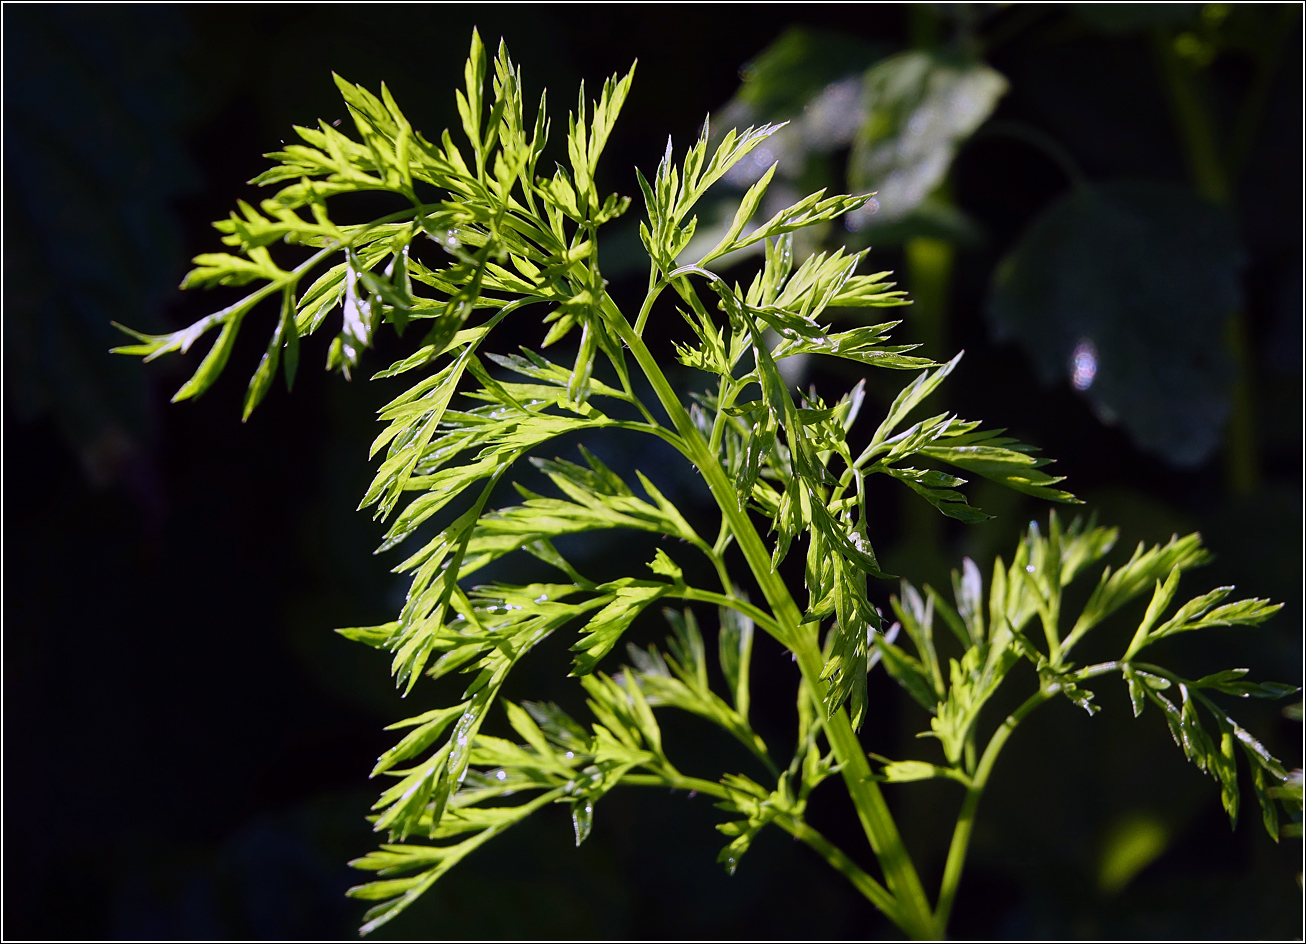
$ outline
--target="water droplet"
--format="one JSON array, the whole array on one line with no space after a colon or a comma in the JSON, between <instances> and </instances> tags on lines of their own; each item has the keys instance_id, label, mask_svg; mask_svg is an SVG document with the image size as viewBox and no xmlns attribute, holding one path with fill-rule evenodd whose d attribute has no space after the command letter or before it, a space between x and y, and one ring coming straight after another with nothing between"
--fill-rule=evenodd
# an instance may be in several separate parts
<instances>
[{"instance_id":1,"label":"water droplet","mask_svg":"<svg viewBox=\"0 0 1306 944\"><path fill-rule=\"evenodd\" d=\"M1030 573L1034 573L1036 569L1035 565L1030 564L1025 567L1026 572Z\"/></svg>"},{"instance_id":2,"label":"water droplet","mask_svg":"<svg viewBox=\"0 0 1306 944\"><path fill-rule=\"evenodd\" d=\"M564 755L566 759L573 759L575 755L573 751L567 751Z\"/></svg>"},{"instance_id":3,"label":"water droplet","mask_svg":"<svg viewBox=\"0 0 1306 944\"><path fill-rule=\"evenodd\" d=\"M496 780L503 781L507 779L507 776L505 771L501 769L496 772Z\"/></svg>"},{"instance_id":4,"label":"water droplet","mask_svg":"<svg viewBox=\"0 0 1306 944\"><path fill-rule=\"evenodd\" d=\"M548 602L548 594L542 594L533 601L538 604L539 603Z\"/></svg>"},{"instance_id":5,"label":"water droplet","mask_svg":"<svg viewBox=\"0 0 1306 944\"><path fill-rule=\"evenodd\" d=\"M1090 339L1083 339L1074 349L1071 360L1072 383L1076 389L1081 391L1086 390L1093 384L1097 370L1097 353L1094 345Z\"/></svg>"},{"instance_id":6,"label":"water droplet","mask_svg":"<svg viewBox=\"0 0 1306 944\"><path fill-rule=\"evenodd\" d=\"M589 836L592 829L593 815L593 801L587 798L573 804L572 811L573 824L576 838L576 842L578 846Z\"/></svg>"}]
</instances>

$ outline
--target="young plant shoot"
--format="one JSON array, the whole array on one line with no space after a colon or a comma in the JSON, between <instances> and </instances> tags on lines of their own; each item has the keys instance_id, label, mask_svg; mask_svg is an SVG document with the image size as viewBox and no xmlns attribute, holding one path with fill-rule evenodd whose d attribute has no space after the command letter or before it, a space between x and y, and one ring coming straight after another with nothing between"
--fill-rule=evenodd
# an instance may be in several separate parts
<instances>
[{"instance_id":1,"label":"young plant shoot","mask_svg":"<svg viewBox=\"0 0 1306 944\"><path fill-rule=\"evenodd\" d=\"M1212 626L1261 623L1279 608L1262 600L1228 601L1228 586L1173 607L1181 574L1207 558L1196 534L1138 552L1120 569L1104 568L1082 613L1062 613L1063 587L1096 571L1116 532L1050 517L1046 535L1032 525L1010 560L994 563L988 592L970 560L955 578L953 600L902 581L891 624L868 600L868 581L887 580L873 550L867 478L892 477L946 515L970 523L988 518L958 489L974 474L1053 502L1075 502L1026 445L947 412L915 419L919 406L953 370L888 342L895 320L835 331L828 310L889 308L907 303L883 273L857 274L864 256L838 250L795 261L791 233L836 219L870 197L812 195L762 221L754 220L772 173L749 189L725 237L701 258L685 259L701 196L777 127L730 131L712 148L707 127L684 155L669 147L652 178L638 177L646 214L638 229L648 258L647 292L634 306L610 296L600 267L598 229L630 209L630 199L597 190L596 170L634 76L612 77L589 104L583 91L566 125L566 163L548 172L539 163L552 129L543 95L529 116L519 72L502 47L492 61L475 33L457 102L466 144L414 131L384 85L379 97L336 77L357 132L305 127L254 183L281 189L215 224L230 252L200 254L183 287L257 286L249 295L182 330L116 349L148 359L187 350L213 329L218 336L175 400L200 396L216 381L247 318L275 316L271 339L244 396L246 418L268 392L279 369L292 385L303 338L329 327L328 368L350 375L385 324L418 342L411 354L375 376L416 378L379 413L384 426L369 449L381 462L362 503L390 523L380 550L407 543L427 521L440 529L394 568L412 577L405 603L393 622L339 632L390 655L394 680L423 710L390 726L401 733L371 772L389 779L372 820L388 841L352 865L376 876L349 894L375 903L364 917L364 934L391 920L470 853L548 803L569 806L578 844L587 838L598 801L619 785L683 788L714 796L724 813L722 864L733 873L759 831L771 825L802 840L910 937L944 936L981 795L1004 743L1030 711L1058 696L1094 711L1089 684L1112 674L1123 680L1136 713L1154 706L1189 759L1217 781L1231 819L1239 812L1238 755L1246 759L1267 830L1279 836L1280 807L1300 811L1301 784L1219 705L1221 696L1279 697L1294 688L1248 682L1239 668L1191 680L1141 660L1152 641ZM573 461L545 457L557 436L615 430L652 437L702 476L720 517L717 533L701 532L642 474L628 482L583 448ZM940 890L928 893L900 836L879 784L943 777L959 784L960 811ZM789 388L776 363L795 354L824 355L912 376L878 422L855 424L868 407L861 382L833 402ZM856 733L867 724L866 674L879 666L932 715L919 760L869 757ZM795 744L766 744L750 724L750 656L758 628L791 652L797 667ZM575 720L553 704L512 703L497 697L512 668L553 632L574 640L574 674L593 717ZM730 770L681 771L658 726L658 712L675 708L725 729L771 773L761 782ZM623 528L670 538L641 571L601 583L586 578L557 548L559 537ZM804 821L810 794L827 777L843 781L880 871L870 875ZM1118 661L1078 667L1074 648L1115 610L1148 592L1152 603ZM520 337L523 318L549 324L543 349L572 337L577 355L567 364L530 349L506 356L484 352L490 336ZM511 554L531 554L557 571L555 583L478 585L477 571ZM705 394L682 395L644 340L649 330L678 336L677 359L706 378ZM612 653L634 620L660 608L673 630L665 650L628 647L629 666ZM394 195L396 211L362 223L338 219L335 197L361 191ZM760 247L763 263L748 285L727 283L712 264L746 247ZM1006 719L983 718L985 705L1008 677L1031 693ZM712 690L701 620L714 615L723 693ZM528 461L552 483L549 495L511 487ZM462 697L446 705L428 680L465 674ZM802 588L787 585L777 568L791 554L805 557ZM482 733L497 712L516 733L515 741ZM274 260L273 245L289 243L294 266ZM691 572L715 574L707 586L686 578Z\"/></svg>"}]
</instances>

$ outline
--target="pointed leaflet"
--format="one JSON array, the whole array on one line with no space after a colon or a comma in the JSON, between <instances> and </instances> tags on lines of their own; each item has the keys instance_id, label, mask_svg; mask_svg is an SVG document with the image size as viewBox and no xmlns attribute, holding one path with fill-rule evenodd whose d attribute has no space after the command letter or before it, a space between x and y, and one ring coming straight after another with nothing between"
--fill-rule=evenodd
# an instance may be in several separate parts
<instances>
[{"instance_id":1,"label":"pointed leaflet","mask_svg":"<svg viewBox=\"0 0 1306 944\"><path fill-rule=\"evenodd\" d=\"M289 345L297 342L298 337L293 318L292 293L288 285L283 291L283 306L281 316L268 348L249 384L242 416L242 422L247 421L254 408L260 403L275 376L283 344ZM288 364L287 377L291 377L293 372ZM294 342L288 339L294 337Z\"/></svg>"},{"instance_id":2,"label":"pointed leaflet","mask_svg":"<svg viewBox=\"0 0 1306 944\"><path fill-rule=\"evenodd\" d=\"M744 717L713 692L708 681L705 647L692 611L687 609L682 612L668 608L663 611L675 634L666 640L667 652L666 657L654 646L645 651L628 643L627 650L634 666L623 671L637 683L651 706L669 706L693 713L722 727L756 755L770 770L775 771L765 745L753 731Z\"/></svg>"},{"instance_id":3,"label":"pointed leaflet","mask_svg":"<svg viewBox=\"0 0 1306 944\"><path fill-rule=\"evenodd\" d=\"M932 372L925 372L900 392L892 403L884 420L876 431L866 449L858 461L859 465L873 457L881 444L892 435L894 431L914 408L931 393L955 369L963 354L959 353L950 361Z\"/></svg>"},{"instance_id":4,"label":"pointed leaflet","mask_svg":"<svg viewBox=\"0 0 1306 944\"><path fill-rule=\"evenodd\" d=\"M1182 538L1175 536L1163 547L1158 546L1146 551L1141 541L1128 562L1113 574L1109 567L1103 573L1101 579L1066 640L1067 644L1078 638L1102 620L1176 568L1181 572L1205 563L1210 559L1209 553L1202 548L1199 535L1192 534Z\"/></svg>"},{"instance_id":5,"label":"pointed leaflet","mask_svg":"<svg viewBox=\"0 0 1306 944\"><path fill-rule=\"evenodd\" d=\"M753 620L733 609L722 607L719 611L719 660L736 710L743 719L748 719L750 703L749 679L754 627Z\"/></svg>"},{"instance_id":6,"label":"pointed leaflet","mask_svg":"<svg viewBox=\"0 0 1306 944\"><path fill-rule=\"evenodd\" d=\"M993 432L963 434L925 446L920 450L921 454L937 459L978 474L1018 491L1049 500L1078 504L1082 502L1070 493L1050 487L1063 479L1039 471L1039 467L1051 461L1030 456L1031 447L1007 438L996 438Z\"/></svg>"},{"instance_id":7,"label":"pointed leaflet","mask_svg":"<svg viewBox=\"0 0 1306 944\"><path fill-rule=\"evenodd\" d=\"M586 635L570 648L580 653L575 657L572 675L587 675L594 670L599 660L610 651L633 620L650 604L671 590L671 586L664 583L655 583L625 578L612 584L602 585L600 589L613 588L616 594L613 600L593 617L585 627Z\"/></svg>"}]
</instances>

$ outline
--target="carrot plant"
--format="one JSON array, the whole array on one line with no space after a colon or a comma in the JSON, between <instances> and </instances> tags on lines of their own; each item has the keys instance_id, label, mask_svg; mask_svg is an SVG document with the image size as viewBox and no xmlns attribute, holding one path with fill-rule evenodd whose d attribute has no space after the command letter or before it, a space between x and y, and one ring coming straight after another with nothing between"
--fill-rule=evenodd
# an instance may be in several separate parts
<instances>
[{"instance_id":1,"label":"carrot plant","mask_svg":"<svg viewBox=\"0 0 1306 944\"><path fill-rule=\"evenodd\" d=\"M954 581L953 600L903 581L889 622L868 600L868 580L887 580L872 547L868 478L894 478L944 514L970 523L987 518L959 489L972 474L1054 502L1075 502L1026 445L951 414L912 418L958 362L936 363L888 341L896 320L836 332L826 316L832 308L890 308L907 303L885 273L857 274L864 256L838 250L795 261L791 234L860 207L869 197L813 194L762 222L753 219L772 174L749 189L727 234L701 258L685 260L697 200L777 127L729 131L713 149L707 131L680 157L669 147L652 178L638 177L646 215L639 229L649 264L646 294L630 309L609 294L600 266L598 228L629 210L630 200L596 189L597 166L634 76L612 77L588 106L583 91L566 127L566 163L547 173L539 165L551 128L543 95L533 119L526 112L520 75L502 46L492 63L475 33L457 103L468 145L416 133L383 85L380 98L337 77L358 137L323 123L300 134L253 183L280 186L275 195L216 224L231 252L199 255L183 287L257 285L250 294L184 329L116 349L148 358L187 350L212 329L218 338L174 400L200 396L222 372L242 324L265 300L280 304L270 342L244 397L247 418L281 372L293 383L302 338L331 325L327 365L349 376L384 325L419 341L411 354L375 376L417 378L379 412L383 428L370 447L381 463L362 503L390 522L380 550L418 543L395 570L412 576L407 598L393 622L339 632L389 654L396 683L422 703L371 772L391 780L374 807L373 824L389 841L351 864L377 876L350 893L373 903L361 930L372 931L401 912L472 851L547 804L569 806L578 844L589 835L596 804L618 785L672 787L713 795L724 814L721 862L733 873L759 831L772 825L803 841L911 937L944 935L981 795L1004 743L1030 711L1059 696L1094 711L1090 682L1120 675L1136 713L1154 705L1189 758L1218 781L1229 816L1238 814L1237 754L1245 755L1267 828L1277 837L1277 804L1300 807L1300 784L1214 700L1220 695L1277 697L1292 688L1248 682L1239 668L1191 680L1140 659L1152 641L1208 626L1261 623L1278 608L1262 600L1226 601L1230 587L1203 594L1170 612L1181 573L1206 559L1197 534L1139 551L1120 569L1104 569L1082 612L1062 613L1062 588L1099 566L1116 532L1050 517L1046 535L1033 525L1008 563L996 561L987 587L969 560ZM654 438L707 483L720 525L702 533L642 473L627 481L582 447L580 461L538 457L558 436L618 431ZM956 780L963 796L941 889L926 893L879 785L931 778ZM869 757L857 735L868 718L866 676L878 665L930 713L931 760ZM862 383L832 401L788 389L776 362L806 352L915 374L877 421L858 424L868 405ZM750 725L750 659L757 628L791 652L798 669L795 743L768 745ZM577 721L554 705L500 699L507 675L549 634L567 632L591 717ZM723 728L755 756L758 779L733 771L681 771L656 719L673 708ZM621 528L651 536L647 570L600 582L587 578L558 549L559 538ZM872 876L805 821L817 785L837 777L850 797L880 872ZM1121 659L1082 667L1071 660L1077 645L1114 611L1151 590L1151 603ZM531 348L506 356L488 352L487 339L525 319L549 324L542 347L577 338L575 360L562 364ZM477 585L476 573L502 557L522 552L552 565L555 582ZM618 669L612 651L644 611L662 607L673 631L664 649L627 646L629 664ZM704 393L679 392L646 342L648 332L677 333L676 358L708 379ZM361 223L340 220L335 197L362 192L389 194L399 210ZM747 285L725 281L712 266L724 256L758 243L765 260ZM981 713L1008 677L1031 692L1019 709L995 724ZM700 618L713 614L722 693L714 689ZM451 705L426 681L457 673L470 679ZM787 584L778 568L791 554L804 556L802 589ZM529 462L550 483L548 495L514 483ZM516 740L483 732L494 712L502 712Z\"/></svg>"}]
</instances>

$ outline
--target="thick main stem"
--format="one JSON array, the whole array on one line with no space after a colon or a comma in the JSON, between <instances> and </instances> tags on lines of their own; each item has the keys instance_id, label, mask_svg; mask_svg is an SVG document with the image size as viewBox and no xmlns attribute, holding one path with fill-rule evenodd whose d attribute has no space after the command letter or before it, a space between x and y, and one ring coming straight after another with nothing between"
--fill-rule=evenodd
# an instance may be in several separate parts
<instances>
[{"instance_id":1,"label":"thick main stem","mask_svg":"<svg viewBox=\"0 0 1306 944\"><path fill-rule=\"evenodd\" d=\"M785 637L780 640L793 652L802 675L820 698L829 688L821 678L823 667L815 625L801 623L802 616L780 577L772 569L771 558L719 462L691 420L650 351L607 295L603 296L605 314L642 369L708 485ZM899 904L898 914L888 913L909 935L920 938L935 937L936 928L929 902L883 796L872 777L869 763L845 712L841 707L826 721L826 732L851 798L873 850L884 871L887 886Z\"/></svg>"}]
</instances>

